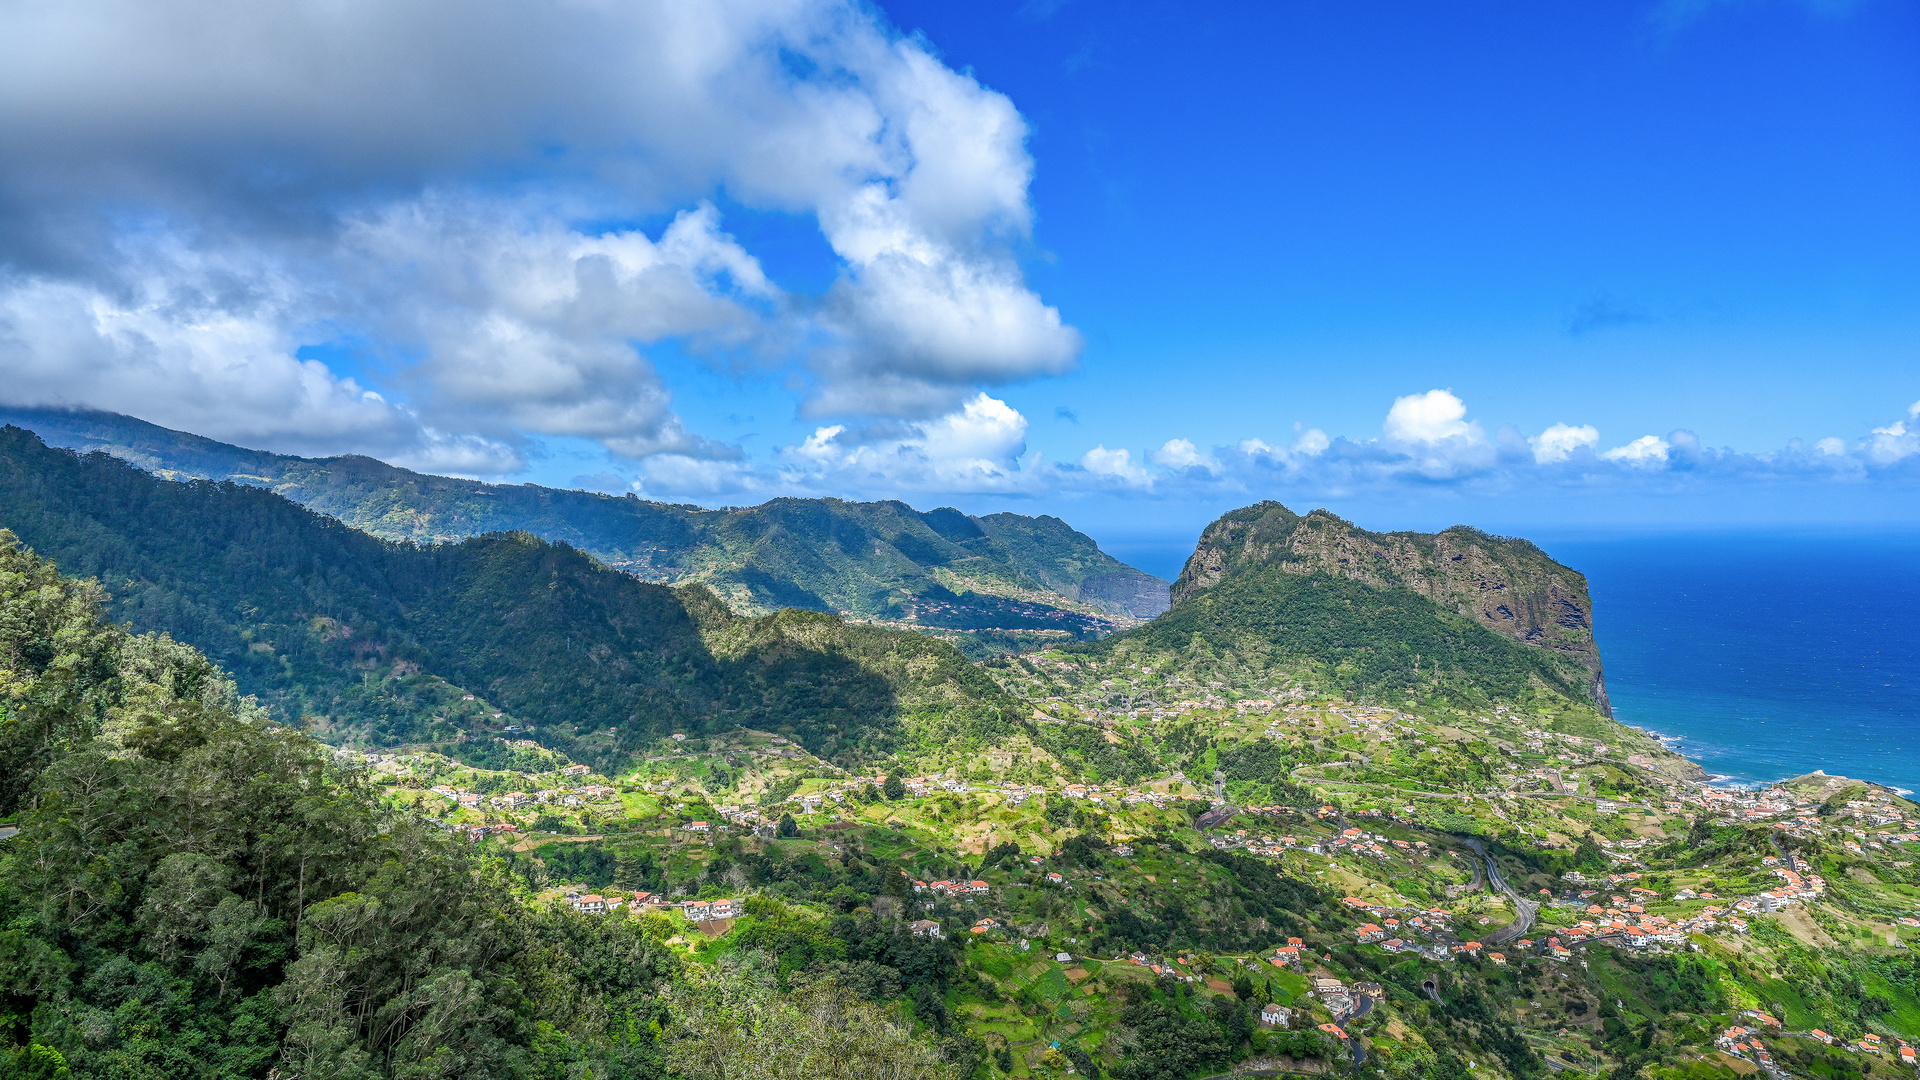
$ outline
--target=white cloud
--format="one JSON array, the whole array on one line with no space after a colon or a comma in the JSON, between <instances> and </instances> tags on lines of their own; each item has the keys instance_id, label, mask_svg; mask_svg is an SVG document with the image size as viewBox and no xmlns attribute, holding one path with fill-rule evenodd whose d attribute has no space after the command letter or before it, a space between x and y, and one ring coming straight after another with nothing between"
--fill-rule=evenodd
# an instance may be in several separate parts
<instances>
[{"instance_id":1,"label":"white cloud","mask_svg":"<svg viewBox=\"0 0 1920 1080\"><path fill-rule=\"evenodd\" d=\"M1876 464L1886 465L1895 463L1920 452L1920 430L1910 430L1905 421L1897 421L1887 426L1873 429L1866 443L1866 456Z\"/></svg>"},{"instance_id":2,"label":"white cloud","mask_svg":"<svg viewBox=\"0 0 1920 1080\"><path fill-rule=\"evenodd\" d=\"M1599 436L1597 429L1590 425L1574 426L1556 422L1537 436L1529 440L1536 463L1547 464L1565 461L1577 451L1594 448L1598 444Z\"/></svg>"},{"instance_id":3,"label":"white cloud","mask_svg":"<svg viewBox=\"0 0 1920 1080\"><path fill-rule=\"evenodd\" d=\"M1647 434L1624 445L1607 450L1600 455L1603 459L1643 468L1651 468L1666 464L1672 447L1668 440Z\"/></svg>"},{"instance_id":4,"label":"white cloud","mask_svg":"<svg viewBox=\"0 0 1920 1080\"><path fill-rule=\"evenodd\" d=\"M1556 424L1529 441L1503 435L1499 445L1458 433L1420 442L1386 436L1355 440L1298 425L1292 443L1281 445L1254 436L1208 450L1189 438L1170 439L1138 461L1130 450L1098 444L1070 464L1052 465L1026 448L1027 420L1008 404L981 392L957 409L929 420L897 422L861 429L842 424L823 425L801 442L784 449L778 470L664 453L641 462L642 490L658 495L835 494L866 498L914 494L1064 497L1117 490L1157 499L1246 500L1280 498L1294 501L1420 489L1510 495L1531 489L1639 489L1670 494L1714 485L1920 479L1920 430L1906 420L1895 421L1854 442L1830 438L1773 452L1745 453L1707 447L1690 431L1679 429L1596 453L1600 433L1590 425ZM1439 422L1477 433L1463 406L1444 410Z\"/></svg>"},{"instance_id":5,"label":"white cloud","mask_svg":"<svg viewBox=\"0 0 1920 1080\"><path fill-rule=\"evenodd\" d=\"M1133 462L1130 451L1124 448L1110 450L1101 444L1083 454L1080 460L1081 467L1092 476L1115 480L1129 487L1150 487L1154 479L1146 469Z\"/></svg>"},{"instance_id":6,"label":"white cloud","mask_svg":"<svg viewBox=\"0 0 1920 1080\"><path fill-rule=\"evenodd\" d=\"M1430 443L1453 439L1481 442L1484 437L1477 425L1464 420L1467 410L1463 401L1448 390L1434 389L1424 393L1395 398L1384 425L1384 430L1388 438L1413 443Z\"/></svg>"},{"instance_id":7,"label":"white cloud","mask_svg":"<svg viewBox=\"0 0 1920 1080\"><path fill-rule=\"evenodd\" d=\"M544 0L479 10L447 0L246 5L190 0L159 10L128 0L0 8L0 336L0 395L21 403L57 400L133 411L158 421L283 449L340 444L376 453L481 440L507 468L526 433L589 437L626 456L721 454L682 426L642 348L667 339L746 368L798 365L810 414L930 417L954 410L978 388L1066 370L1079 355L1080 336L1026 286L1013 254L1029 230L1027 127L1010 100L952 69L853 0L647 0L611 5ZM786 297L702 200L721 194L753 210L810 217L839 259L837 280L823 297ZM352 379L294 356L303 345L356 341L375 359ZM72 335L37 300L64 290L75 310L144 321L138 336L108 318ZM680 213L664 231L578 226L579 221L630 221ZM250 396L205 391L224 381L253 387ZM391 404L359 398L371 379Z\"/></svg>"},{"instance_id":8,"label":"white cloud","mask_svg":"<svg viewBox=\"0 0 1920 1080\"><path fill-rule=\"evenodd\" d=\"M1212 473L1221 470L1220 462L1210 454L1201 453L1192 441L1184 438L1175 438L1168 441L1148 456L1153 464L1166 468L1180 470L1197 468Z\"/></svg>"},{"instance_id":9,"label":"white cloud","mask_svg":"<svg viewBox=\"0 0 1920 1080\"><path fill-rule=\"evenodd\" d=\"M850 492L868 495L918 491L965 493L1015 493L1029 491L1048 470L1021 468L1028 423L1024 416L1000 400L980 392L955 411L929 420L910 422L870 434L856 432L841 424L821 426L800 443L781 451L787 463L777 482L791 489L815 492Z\"/></svg>"}]
</instances>

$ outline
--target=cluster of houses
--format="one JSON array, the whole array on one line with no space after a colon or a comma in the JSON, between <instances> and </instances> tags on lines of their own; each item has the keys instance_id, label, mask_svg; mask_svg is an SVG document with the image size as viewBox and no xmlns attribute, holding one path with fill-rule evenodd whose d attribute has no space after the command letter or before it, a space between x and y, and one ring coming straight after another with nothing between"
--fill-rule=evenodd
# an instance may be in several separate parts
<instances>
[{"instance_id":1,"label":"cluster of houses","mask_svg":"<svg viewBox=\"0 0 1920 1080\"><path fill-rule=\"evenodd\" d=\"M1920 1069L1920 1050L1897 1036L1891 1046L1879 1034L1867 1032L1860 1039L1849 1042L1816 1028L1806 1032L1784 1032L1782 1021L1759 1010L1748 1009L1740 1015L1757 1026L1733 1025L1723 1030L1715 1039L1716 1047L1734 1056L1755 1062L1770 1073L1779 1074L1770 1053L1763 1043L1761 1036L1801 1035L1828 1045L1876 1055L1887 1052L1906 1067Z\"/></svg>"},{"instance_id":2,"label":"cluster of houses","mask_svg":"<svg viewBox=\"0 0 1920 1080\"><path fill-rule=\"evenodd\" d=\"M539 805L551 805L567 807L581 807L591 802L615 798L618 793L614 787L598 784L588 784L578 790L570 789L544 790L533 792L510 792L489 797L443 785L435 785L430 790L462 807L476 809L490 805L506 810L517 810ZM584 775L587 766L572 766Z\"/></svg>"},{"instance_id":3,"label":"cluster of houses","mask_svg":"<svg viewBox=\"0 0 1920 1080\"><path fill-rule=\"evenodd\" d=\"M692 900L673 901L660 894L641 891L630 895L622 893L588 894L569 893L565 898L574 911L586 914L604 914L629 905L635 910L659 911L678 910L690 921L697 923L741 917L745 912L745 903L742 899Z\"/></svg>"},{"instance_id":4,"label":"cluster of houses","mask_svg":"<svg viewBox=\"0 0 1920 1080\"><path fill-rule=\"evenodd\" d=\"M961 897L985 895L991 890L988 882L981 880L960 881L954 880L943 880L928 882L917 879L911 879L911 889L916 894L930 893L936 896Z\"/></svg>"}]
</instances>

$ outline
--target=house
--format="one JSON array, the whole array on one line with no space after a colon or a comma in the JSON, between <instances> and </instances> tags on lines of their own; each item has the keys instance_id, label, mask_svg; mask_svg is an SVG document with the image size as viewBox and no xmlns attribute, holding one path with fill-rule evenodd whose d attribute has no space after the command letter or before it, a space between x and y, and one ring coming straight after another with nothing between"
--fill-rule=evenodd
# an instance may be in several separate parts
<instances>
[{"instance_id":1,"label":"house","mask_svg":"<svg viewBox=\"0 0 1920 1080\"><path fill-rule=\"evenodd\" d=\"M744 902L739 899L720 899L712 901L709 905L708 919L721 919L740 918L744 913Z\"/></svg>"},{"instance_id":2,"label":"house","mask_svg":"<svg viewBox=\"0 0 1920 1080\"><path fill-rule=\"evenodd\" d=\"M682 912L689 921L696 922L708 921L711 917L711 907L709 903L702 901L686 901L682 907Z\"/></svg>"},{"instance_id":3,"label":"house","mask_svg":"<svg viewBox=\"0 0 1920 1080\"><path fill-rule=\"evenodd\" d=\"M1056 872L1049 872L1046 876L1046 881L1050 884L1064 884L1065 879L1062 875Z\"/></svg>"},{"instance_id":4,"label":"house","mask_svg":"<svg viewBox=\"0 0 1920 1080\"><path fill-rule=\"evenodd\" d=\"M595 798L607 798L618 794L612 786L597 785L587 785L584 790L587 796Z\"/></svg>"},{"instance_id":5,"label":"house","mask_svg":"<svg viewBox=\"0 0 1920 1080\"><path fill-rule=\"evenodd\" d=\"M1361 943L1381 941L1387 937L1387 931L1381 927L1372 923L1365 923L1356 928L1356 936Z\"/></svg>"},{"instance_id":6,"label":"house","mask_svg":"<svg viewBox=\"0 0 1920 1080\"><path fill-rule=\"evenodd\" d=\"M1331 1035L1337 1039L1344 1041L1348 1040L1348 1035L1342 1028L1332 1023L1323 1023L1318 1025L1318 1029Z\"/></svg>"},{"instance_id":7,"label":"house","mask_svg":"<svg viewBox=\"0 0 1920 1080\"><path fill-rule=\"evenodd\" d=\"M999 925L996 920L989 918L983 918L970 929L970 933L977 934L983 934Z\"/></svg>"},{"instance_id":8,"label":"house","mask_svg":"<svg viewBox=\"0 0 1920 1080\"><path fill-rule=\"evenodd\" d=\"M587 775L590 771L588 766L581 764L575 764L568 766L561 770L564 775L570 777L577 777Z\"/></svg>"},{"instance_id":9,"label":"house","mask_svg":"<svg viewBox=\"0 0 1920 1080\"><path fill-rule=\"evenodd\" d=\"M1274 1003L1269 1003L1263 1007L1260 1019L1262 1024L1270 1027L1283 1026L1287 1023L1291 1015L1291 1010Z\"/></svg>"},{"instance_id":10,"label":"house","mask_svg":"<svg viewBox=\"0 0 1920 1080\"><path fill-rule=\"evenodd\" d=\"M1496 952L1492 952L1487 954L1488 959L1497 966L1505 966L1507 962L1507 958L1502 953Z\"/></svg>"},{"instance_id":11,"label":"house","mask_svg":"<svg viewBox=\"0 0 1920 1080\"><path fill-rule=\"evenodd\" d=\"M571 898L572 907L577 912L588 914L605 914L609 909L610 905L607 899L597 894L588 895Z\"/></svg>"},{"instance_id":12,"label":"house","mask_svg":"<svg viewBox=\"0 0 1920 1080\"><path fill-rule=\"evenodd\" d=\"M914 936L936 939L943 939L944 935L939 922L923 919L909 923L909 929Z\"/></svg>"},{"instance_id":13,"label":"house","mask_svg":"<svg viewBox=\"0 0 1920 1080\"><path fill-rule=\"evenodd\" d=\"M1809 1034L1816 1039L1827 1045L1833 1045L1835 1041L1834 1036L1819 1029L1813 1029Z\"/></svg>"},{"instance_id":14,"label":"house","mask_svg":"<svg viewBox=\"0 0 1920 1080\"><path fill-rule=\"evenodd\" d=\"M963 886L959 887L955 891L964 891L971 894L984 895L989 891L990 886L986 881L977 879L968 882Z\"/></svg>"}]
</instances>

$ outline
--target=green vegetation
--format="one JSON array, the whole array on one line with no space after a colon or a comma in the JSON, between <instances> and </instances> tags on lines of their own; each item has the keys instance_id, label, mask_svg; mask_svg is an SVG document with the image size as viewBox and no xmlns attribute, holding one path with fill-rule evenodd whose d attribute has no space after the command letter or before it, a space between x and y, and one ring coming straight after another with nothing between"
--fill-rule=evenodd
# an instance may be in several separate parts
<instances>
[{"instance_id":1,"label":"green vegetation","mask_svg":"<svg viewBox=\"0 0 1920 1080\"><path fill-rule=\"evenodd\" d=\"M911 739L990 735L1005 704L995 685L947 644L910 633L844 623L839 617L791 610L751 620L735 616L702 586L672 590L611 570L578 551L517 532L428 547L377 540L257 488L228 483L162 481L102 453L80 458L11 428L0 430L0 517L37 551L106 584L114 617L144 631L161 631L207 652L285 723L304 722L379 744L443 742L520 723L540 741L584 761L609 762L666 732L746 725L783 732L822 755L852 759Z\"/></svg>"},{"instance_id":2,"label":"green vegetation","mask_svg":"<svg viewBox=\"0 0 1920 1080\"><path fill-rule=\"evenodd\" d=\"M8 541L0 546L0 745L13 769L0 811L21 827L0 851L0 978L7 1012L0 1018L0 1076L81 1078L260 1077L275 1065L294 1077L740 1077L725 1064L747 1039L781 1038L755 1076L805 1077L833 1061L831 1076L937 1076L945 1070L937 1051L910 1035L908 1018L859 1002L829 978L790 998L775 999L761 972L788 988L830 956L881 1000L909 980L930 1003L955 971L950 953L934 944L861 924L821 926L766 898L729 945L739 962L691 971L666 943L664 920L590 918L531 900L504 858L454 842L423 818L386 809L361 772L340 769L321 745L268 719L199 653L162 637L132 637L103 623L93 587L54 576L51 566Z\"/></svg>"},{"instance_id":3,"label":"green vegetation","mask_svg":"<svg viewBox=\"0 0 1920 1080\"><path fill-rule=\"evenodd\" d=\"M1797 1077L1885 1080L1907 1068L1852 1041L1920 1038L1919 808L1873 786L1815 776L1758 796L1701 790L1691 765L1601 712L1575 612L1557 607L1558 645L1507 632L1450 598L1455 555L1525 627L1555 594L1580 609L1585 588L1526 544L1471 532L1384 536L1266 504L1211 528L1168 615L1110 639L972 663L945 641L802 609L741 618L712 589L646 584L573 548L510 532L427 546L370 538L252 486L163 482L104 456L81 457L0 432L0 521L100 582L74 580L0 531L0 1078L504 1078L654 1080L817 1077L1190 1079L1234 1068L1416 1080L1725 1080L1758 1072L1759 1041ZM968 582L946 576L912 602L964 597ZM920 515L957 537L989 520ZM1050 519L1021 519L1032 544L1046 547Z\"/></svg>"},{"instance_id":4,"label":"green vegetation","mask_svg":"<svg viewBox=\"0 0 1920 1080\"><path fill-rule=\"evenodd\" d=\"M785 606L969 632L985 627L980 647L988 654L1022 643L993 631L1050 630L1084 638L1111 629L1115 618L1150 617L1167 607L1165 584L1104 554L1093 541L1056 518L1000 514L974 519L947 507L921 513L899 502L853 503L835 499L777 499L757 507L720 510L529 485L500 485L418 474L359 456L313 460L248 450L109 413L8 408L0 419L37 433L52 445L109 452L171 479L227 480L259 486L376 536L397 541L443 544L489 533L522 531L587 552L609 565L663 585L707 584L739 611L762 614Z\"/></svg>"}]
</instances>

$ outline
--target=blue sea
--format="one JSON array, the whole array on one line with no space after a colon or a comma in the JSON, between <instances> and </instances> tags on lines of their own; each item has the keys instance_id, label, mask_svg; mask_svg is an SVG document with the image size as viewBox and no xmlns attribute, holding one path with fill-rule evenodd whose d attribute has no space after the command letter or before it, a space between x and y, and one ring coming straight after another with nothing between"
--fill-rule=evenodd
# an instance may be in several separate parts
<instances>
[{"instance_id":1,"label":"blue sea","mask_svg":"<svg viewBox=\"0 0 1920 1080\"><path fill-rule=\"evenodd\" d=\"M1552 557L1588 575L1607 683L1618 720L1658 734L1728 784L1761 783L1818 770L1920 791L1920 536L1742 533L1538 538ZM1184 560L1182 545L1140 540L1109 545L1115 556L1170 579Z\"/></svg>"}]
</instances>

